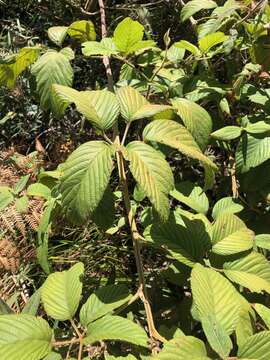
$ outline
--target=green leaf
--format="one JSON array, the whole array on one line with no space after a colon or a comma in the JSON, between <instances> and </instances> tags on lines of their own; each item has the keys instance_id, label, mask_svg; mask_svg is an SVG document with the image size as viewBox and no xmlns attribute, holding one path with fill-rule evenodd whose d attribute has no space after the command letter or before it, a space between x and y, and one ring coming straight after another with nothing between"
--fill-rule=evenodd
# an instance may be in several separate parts
<instances>
[{"instance_id":1,"label":"green leaf","mask_svg":"<svg viewBox=\"0 0 270 360\"><path fill-rule=\"evenodd\" d=\"M52 90L52 84L58 84L68 86L72 86L73 76L73 71L69 61L66 56L59 52L53 50L49 50L38 59L38 60L32 67L32 73L36 78L37 86L37 90L39 94L40 98L41 105L45 110L50 108L55 111L56 104L55 106Z\"/></svg>"},{"instance_id":2,"label":"green leaf","mask_svg":"<svg viewBox=\"0 0 270 360\"><path fill-rule=\"evenodd\" d=\"M242 286L248 288L252 292L257 292L259 293L263 291L270 293L270 266L266 258L262 255L255 252L253 252L246 256L231 262L226 262L223 266L225 275L232 281Z\"/></svg>"},{"instance_id":3,"label":"green leaf","mask_svg":"<svg viewBox=\"0 0 270 360\"><path fill-rule=\"evenodd\" d=\"M62 26L53 26L48 29L48 36L50 40L56 44L56 45L61 46L65 38L67 33L68 27Z\"/></svg>"},{"instance_id":4,"label":"green leaf","mask_svg":"<svg viewBox=\"0 0 270 360\"><path fill-rule=\"evenodd\" d=\"M144 29L144 28L139 22L135 21L134 22L131 18L127 17L117 25L116 29L114 31L113 40L118 50L123 53L128 55L129 54L133 51L134 46L143 39Z\"/></svg>"},{"instance_id":5,"label":"green leaf","mask_svg":"<svg viewBox=\"0 0 270 360\"><path fill-rule=\"evenodd\" d=\"M27 302L22 311L22 313L31 315L35 316L36 315L40 304L41 298L41 288L34 292L34 293Z\"/></svg>"},{"instance_id":6,"label":"green leaf","mask_svg":"<svg viewBox=\"0 0 270 360\"><path fill-rule=\"evenodd\" d=\"M117 92L117 96L120 106L121 114L126 121L132 121L144 118L150 117L158 113L171 108L170 106L164 105L159 105L151 104L135 89L129 86L122 86Z\"/></svg>"},{"instance_id":7,"label":"green leaf","mask_svg":"<svg viewBox=\"0 0 270 360\"><path fill-rule=\"evenodd\" d=\"M69 36L76 39L81 42L89 41L93 41L96 40L96 34L94 26L95 25L91 22L93 21L81 20L80 21L76 21L71 24L68 28L67 32Z\"/></svg>"},{"instance_id":8,"label":"green leaf","mask_svg":"<svg viewBox=\"0 0 270 360\"><path fill-rule=\"evenodd\" d=\"M178 42L174 43L174 46L178 48L187 50L188 51L194 55L196 57L200 57L201 55L201 51L193 44L185 40L181 40Z\"/></svg>"},{"instance_id":9,"label":"green leaf","mask_svg":"<svg viewBox=\"0 0 270 360\"><path fill-rule=\"evenodd\" d=\"M105 56L109 56L117 54L118 52L112 38L103 38L100 42L92 41L84 42L82 45L82 52L84 56L91 56L96 55Z\"/></svg>"},{"instance_id":10,"label":"green leaf","mask_svg":"<svg viewBox=\"0 0 270 360\"><path fill-rule=\"evenodd\" d=\"M65 110L71 103L75 104L79 112L80 112L96 127L103 131L105 131L112 127L119 115L120 111L119 105L116 96L111 92L107 90L87 91L82 91L80 92L74 89L64 86L58 85L54 85L53 90L58 109L58 113L62 114Z\"/></svg>"},{"instance_id":11,"label":"green leaf","mask_svg":"<svg viewBox=\"0 0 270 360\"><path fill-rule=\"evenodd\" d=\"M98 289L90 296L86 302L82 307L80 313L80 321L84 326L88 326L90 323L99 318L110 313L124 304L127 303L131 296L127 287L124 285L118 284L120 285L110 285L104 286Z\"/></svg>"},{"instance_id":12,"label":"green leaf","mask_svg":"<svg viewBox=\"0 0 270 360\"><path fill-rule=\"evenodd\" d=\"M179 183L175 184L175 189L170 192L170 194L172 197L188 206L192 209L199 213L201 213L206 214L208 210L209 206L208 198L201 187L187 181L186 181Z\"/></svg>"},{"instance_id":13,"label":"green leaf","mask_svg":"<svg viewBox=\"0 0 270 360\"><path fill-rule=\"evenodd\" d=\"M241 252L248 250L252 248L255 236L253 232L246 227L245 223L234 215L230 213L223 213L218 217L213 226L212 239L213 246L212 251L217 254L224 255L229 255Z\"/></svg>"},{"instance_id":14,"label":"green leaf","mask_svg":"<svg viewBox=\"0 0 270 360\"><path fill-rule=\"evenodd\" d=\"M175 109L177 113L181 118L184 124L190 132L198 144L200 145L201 149L205 149L209 141L209 138L212 131L212 120L210 116L206 110L196 103L186 99L182 98L179 98L171 100L172 104Z\"/></svg>"},{"instance_id":15,"label":"green leaf","mask_svg":"<svg viewBox=\"0 0 270 360\"><path fill-rule=\"evenodd\" d=\"M30 185L29 185L27 189L27 195L30 196L40 197L45 199L48 200L51 196L51 189L41 183L35 183Z\"/></svg>"},{"instance_id":16,"label":"green leaf","mask_svg":"<svg viewBox=\"0 0 270 360\"><path fill-rule=\"evenodd\" d=\"M202 317L201 319L203 330L211 347L223 358L226 358L229 354L233 346L232 342L229 336L223 326L218 322L214 314L210 314L206 317Z\"/></svg>"},{"instance_id":17,"label":"green leaf","mask_svg":"<svg viewBox=\"0 0 270 360\"><path fill-rule=\"evenodd\" d=\"M239 296L236 290L230 282L220 274L210 268L206 268L199 264L197 264L192 268L191 279L191 286L194 303L202 324L206 336L212 348L222 357L227 357L232 346L229 336L234 330L238 321L240 306Z\"/></svg>"},{"instance_id":18,"label":"green leaf","mask_svg":"<svg viewBox=\"0 0 270 360\"><path fill-rule=\"evenodd\" d=\"M23 196L22 196L17 199L16 198L15 204L16 210L20 213L26 213L28 209L29 201L28 197L25 195Z\"/></svg>"},{"instance_id":19,"label":"green leaf","mask_svg":"<svg viewBox=\"0 0 270 360\"><path fill-rule=\"evenodd\" d=\"M228 214L233 214L241 212L244 208L241 204L236 201L238 200L236 200L231 197L226 197L217 201L213 208L212 213L212 217L216 220L221 214L230 213Z\"/></svg>"},{"instance_id":20,"label":"green leaf","mask_svg":"<svg viewBox=\"0 0 270 360\"><path fill-rule=\"evenodd\" d=\"M62 49L61 48L60 53L67 57L68 60L71 61L75 59L75 54L73 50L72 51L71 47L66 47Z\"/></svg>"},{"instance_id":21,"label":"green leaf","mask_svg":"<svg viewBox=\"0 0 270 360\"><path fill-rule=\"evenodd\" d=\"M15 82L18 76L23 72L32 64L35 62L41 49L40 47L25 47L20 50L15 56L15 61L13 61L9 64L0 64L0 84L7 85L11 89L15 84Z\"/></svg>"},{"instance_id":22,"label":"green leaf","mask_svg":"<svg viewBox=\"0 0 270 360\"><path fill-rule=\"evenodd\" d=\"M225 33L220 32L216 32L205 36L206 37L202 37L199 41L199 49L203 52L201 53L206 53L210 50L215 46L226 41L229 37L224 34Z\"/></svg>"},{"instance_id":23,"label":"green leaf","mask_svg":"<svg viewBox=\"0 0 270 360\"><path fill-rule=\"evenodd\" d=\"M63 175L61 179L60 190L62 197L62 204L65 214L74 220L79 222L86 221L90 214L96 209L100 202L108 185L113 165L112 159L113 151L113 147L102 141L89 141L80 146L72 153L64 164L63 169Z\"/></svg>"},{"instance_id":24,"label":"green leaf","mask_svg":"<svg viewBox=\"0 0 270 360\"><path fill-rule=\"evenodd\" d=\"M236 170L239 172L244 173L248 171L252 168L257 166L261 164L270 158L270 137L256 138L248 134L247 137L243 136L237 148L236 153Z\"/></svg>"},{"instance_id":25,"label":"green leaf","mask_svg":"<svg viewBox=\"0 0 270 360\"><path fill-rule=\"evenodd\" d=\"M126 356L121 357L123 356L118 357L120 356L117 356L117 357L110 355L105 355L105 360L137 360L137 358L130 354Z\"/></svg>"},{"instance_id":26,"label":"green leaf","mask_svg":"<svg viewBox=\"0 0 270 360\"><path fill-rule=\"evenodd\" d=\"M48 354L43 360L62 360L62 356L58 353L54 352L52 352ZM71 358L69 358L69 360L73 359Z\"/></svg>"},{"instance_id":27,"label":"green leaf","mask_svg":"<svg viewBox=\"0 0 270 360\"><path fill-rule=\"evenodd\" d=\"M124 154L125 158L130 162L129 166L133 176L147 196L162 219L167 220L169 213L169 204L168 195L174 186L173 174L169 165L160 153L145 143L138 141L133 141L126 146Z\"/></svg>"},{"instance_id":28,"label":"green leaf","mask_svg":"<svg viewBox=\"0 0 270 360\"><path fill-rule=\"evenodd\" d=\"M249 337L243 345L239 347L238 351L237 356L238 359L249 360L268 360L270 356L270 331L263 331L261 332L256 334Z\"/></svg>"},{"instance_id":29,"label":"green leaf","mask_svg":"<svg viewBox=\"0 0 270 360\"><path fill-rule=\"evenodd\" d=\"M187 156L200 161L203 165L205 169L206 188L211 187L214 179L214 172L217 168L215 164L207 157L204 155L188 130L183 126L174 121L170 120L164 120L156 120L148 124L145 128L143 132L143 137L145 141L152 141L167 145L178 150Z\"/></svg>"},{"instance_id":30,"label":"green leaf","mask_svg":"<svg viewBox=\"0 0 270 360\"><path fill-rule=\"evenodd\" d=\"M104 194L97 207L93 212L91 216L92 221L100 228L103 230L107 230L113 225L115 218L115 196L112 192L110 188L110 186L108 186L104 193Z\"/></svg>"},{"instance_id":31,"label":"green leaf","mask_svg":"<svg viewBox=\"0 0 270 360\"><path fill-rule=\"evenodd\" d=\"M51 344L53 333L47 322L41 318L25 314L19 315L0 315L0 356L1 360L31 360L29 359L37 360L41 359L47 355L51 350Z\"/></svg>"},{"instance_id":32,"label":"green leaf","mask_svg":"<svg viewBox=\"0 0 270 360\"><path fill-rule=\"evenodd\" d=\"M214 1L210 0L192 0L190 1L184 5L181 11L180 18L181 22L183 22L187 20L192 16L201 10L212 9L218 6L217 5Z\"/></svg>"},{"instance_id":33,"label":"green leaf","mask_svg":"<svg viewBox=\"0 0 270 360\"><path fill-rule=\"evenodd\" d=\"M44 283L41 289L41 297L46 313L54 319L63 321L72 319L78 307L81 295L82 289L82 283L80 280L80 278L83 273L84 269L84 265L81 263L77 263L68 270L67 271L57 272L50 274Z\"/></svg>"},{"instance_id":34,"label":"green leaf","mask_svg":"<svg viewBox=\"0 0 270 360\"><path fill-rule=\"evenodd\" d=\"M117 316L111 316L109 315L97 320L89 325L87 329L87 333L85 339L84 337L84 342L86 345L94 343L101 340L114 340L123 341L140 346L147 347L147 343L148 339L146 334L144 330L138 325L128 319Z\"/></svg>"},{"instance_id":35,"label":"green leaf","mask_svg":"<svg viewBox=\"0 0 270 360\"><path fill-rule=\"evenodd\" d=\"M261 318L269 330L270 328L270 309L264 305L257 303L258 304L254 304L254 306L253 306L255 310Z\"/></svg>"},{"instance_id":36,"label":"green leaf","mask_svg":"<svg viewBox=\"0 0 270 360\"><path fill-rule=\"evenodd\" d=\"M263 121L259 121L255 123L250 123L245 127L245 131L246 131L251 134L259 134L263 133L268 132L270 131L270 123L268 122Z\"/></svg>"},{"instance_id":37,"label":"green leaf","mask_svg":"<svg viewBox=\"0 0 270 360\"><path fill-rule=\"evenodd\" d=\"M13 314L14 313L12 309L9 306L4 300L0 298L0 315L11 314Z\"/></svg>"},{"instance_id":38,"label":"green leaf","mask_svg":"<svg viewBox=\"0 0 270 360\"><path fill-rule=\"evenodd\" d=\"M172 213L170 216L168 221L163 224L155 223L147 227L144 233L144 236L147 241L153 242L153 245L159 248L163 247L168 251L170 255L178 261L190 267L194 266L196 262L201 262L206 252L211 246L209 234L203 221L196 219L192 220L182 217L180 222L176 214Z\"/></svg>"},{"instance_id":39,"label":"green leaf","mask_svg":"<svg viewBox=\"0 0 270 360\"><path fill-rule=\"evenodd\" d=\"M260 234L255 236L255 240L256 246L269 250L270 250L270 234Z\"/></svg>"},{"instance_id":40,"label":"green leaf","mask_svg":"<svg viewBox=\"0 0 270 360\"><path fill-rule=\"evenodd\" d=\"M159 360L211 360L207 356L207 354L204 343L200 340L192 336L181 336L177 338L165 343L163 348L161 352L157 355L148 359Z\"/></svg>"},{"instance_id":41,"label":"green leaf","mask_svg":"<svg viewBox=\"0 0 270 360\"><path fill-rule=\"evenodd\" d=\"M12 192L12 189L8 187L4 186L0 186L0 211L4 209L10 204L13 202L14 198L14 196Z\"/></svg>"},{"instance_id":42,"label":"green leaf","mask_svg":"<svg viewBox=\"0 0 270 360\"><path fill-rule=\"evenodd\" d=\"M220 129L212 133L211 136L216 139L221 140L227 141L235 139L241 136L242 130L242 128L237 126L227 126L225 127Z\"/></svg>"},{"instance_id":43,"label":"green leaf","mask_svg":"<svg viewBox=\"0 0 270 360\"><path fill-rule=\"evenodd\" d=\"M253 335L253 327L254 325L250 310L242 309L240 313L237 325L235 332L236 334L237 344L238 346L242 346L242 344L246 342L246 340L248 337Z\"/></svg>"}]
</instances>

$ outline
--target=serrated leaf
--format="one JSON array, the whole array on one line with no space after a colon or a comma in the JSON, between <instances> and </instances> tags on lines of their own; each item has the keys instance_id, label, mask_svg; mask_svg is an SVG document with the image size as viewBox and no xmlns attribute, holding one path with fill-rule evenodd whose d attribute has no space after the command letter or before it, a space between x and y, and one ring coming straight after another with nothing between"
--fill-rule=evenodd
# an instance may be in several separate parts
<instances>
[{"instance_id":1,"label":"serrated leaf","mask_svg":"<svg viewBox=\"0 0 270 360\"><path fill-rule=\"evenodd\" d=\"M81 295L82 289L82 283L80 280L80 278L83 273L84 269L84 265L82 263L78 263L73 265L69 270L50 274L44 283L41 289L41 297L46 313L54 319L63 321L72 319L78 307Z\"/></svg>"},{"instance_id":2,"label":"serrated leaf","mask_svg":"<svg viewBox=\"0 0 270 360\"><path fill-rule=\"evenodd\" d=\"M206 317L202 317L201 320L203 330L211 347L223 358L226 358L229 354L233 346L232 342L229 336L224 328L219 322L213 314L210 314Z\"/></svg>"},{"instance_id":3,"label":"serrated leaf","mask_svg":"<svg viewBox=\"0 0 270 360\"><path fill-rule=\"evenodd\" d=\"M46 356L51 350L51 344L53 333L47 322L41 318L25 314L19 315L0 315L0 356L1 360L39 360Z\"/></svg>"},{"instance_id":4,"label":"serrated leaf","mask_svg":"<svg viewBox=\"0 0 270 360\"><path fill-rule=\"evenodd\" d=\"M212 133L211 136L216 139L221 140L227 141L235 139L241 136L242 130L242 128L237 126L227 126L225 127L220 129Z\"/></svg>"},{"instance_id":5,"label":"serrated leaf","mask_svg":"<svg viewBox=\"0 0 270 360\"><path fill-rule=\"evenodd\" d=\"M212 216L215 220L222 214L228 213L233 214L241 212L244 208L241 204L236 201L238 200L236 200L231 197L226 197L217 201L213 208L212 212Z\"/></svg>"},{"instance_id":6,"label":"serrated leaf","mask_svg":"<svg viewBox=\"0 0 270 360\"><path fill-rule=\"evenodd\" d=\"M204 155L188 130L183 126L174 121L170 120L160 119L162 120L156 120L148 124L145 128L143 132L143 136L144 140L157 142L171 147L176 149L181 152L187 156L200 161L203 165L205 169L206 187L211 187L214 177L214 172L217 168L215 164L207 157Z\"/></svg>"},{"instance_id":7,"label":"serrated leaf","mask_svg":"<svg viewBox=\"0 0 270 360\"><path fill-rule=\"evenodd\" d=\"M253 327L254 325L250 310L242 309L240 313L236 329L235 330L237 342L237 345L240 346L245 343L248 337L253 335Z\"/></svg>"},{"instance_id":8,"label":"serrated leaf","mask_svg":"<svg viewBox=\"0 0 270 360\"><path fill-rule=\"evenodd\" d=\"M165 110L170 109L170 106L164 105L159 105L151 104L135 89L129 86L122 86L117 92L117 96L120 106L121 114L126 121L132 121L153 116L154 115Z\"/></svg>"},{"instance_id":9,"label":"serrated leaf","mask_svg":"<svg viewBox=\"0 0 270 360\"><path fill-rule=\"evenodd\" d=\"M161 352L157 355L148 359L159 360L209 360L205 347L204 343L200 340L192 336L181 336L177 338L165 343L163 348Z\"/></svg>"},{"instance_id":10,"label":"serrated leaf","mask_svg":"<svg viewBox=\"0 0 270 360\"><path fill-rule=\"evenodd\" d=\"M202 325L208 340L213 349L223 357L228 355L232 346L229 336L235 329L238 319L240 307L239 295L231 283L219 273L209 268L206 268L199 264L197 264L192 268L191 279L191 286L194 303L199 316L202 322Z\"/></svg>"},{"instance_id":11,"label":"serrated leaf","mask_svg":"<svg viewBox=\"0 0 270 360\"><path fill-rule=\"evenodd\" d=\"M251 134L259 134L263 133L268 132L270 131L270 123L268 122L263 121L259 121L255 123L250 123L245 127L245 131L246 131Z\"/></svg>"},{"instance_id":12,"label":"serrated leaf","mask_svg":"<svg viewBox=\"0 0 270 360\"><path fill-rule=\"evenodd\" d=\"M211 0L191 0L183 6L183 7L180 14L180 18L181 22L183 22L187 20L192 16L198 12L202 10L211 9L217 7L217 3Z\"/></svg>"},{"instance_id":13,"label":"serrated leaf","mask_svg":"<svg viewBox=\"0 0 270 360\"><path fill-rule=\"evenodd\" d=\"M92 322L97 319L112 312L114 310L118 308L129 300L131 296L127 287L124 285L118 284L120 285L110 285L104 286L98 289L90 296L86 302L82 307L80 313L80 321L84 326L88 326Z\"/></svg>"},{"instance_id":14,"label":"serrated leaf","mask_svg":"<svg viewBox=\"0 0 270 360\"><path fill-rule=\"evenodd\" d=\"M140 40L130 48L129 53L133 53L140 54L144 51L152 48L157 44L152 40Z\"/></svg>"},{"instance_id":15,"label":"serrated leaf","mask_svg":"<svg viewBox=\"0 0 270 360\"><path fill-rule=\"evenodd\" d=\"M113 40L116 45L117 49L127 55L131 53L135 45L143 39L144 29L144 27L137 21L133 21L131 18L127 17L119 23L114 31Z\"/></svg>"},{"instance_id":16,"label":"serrated leaf","mask_svg":"<svg viewBox=\"0 0 270 360\"><path fill-rule=\"evenodd\" d=\"M213 226L212 239L213 246L212 251L217 254L224 255L229 255L251 249L253 246L255 236L253 232L246 227L245 223L234 215L230 213L223 213L218 217Z\"/></svg>"},{"instance_id":17,"label":"serrated leaf","mask_svg":"<svg viewBox=\"0 0 270 360\"><path fill-rule=\"evenodd\" d=\"M112 38L103 38L100 42L92 41L84 42L82 45L82 51L83 55L88 56L98 55L103 56L109 56L117 54L118 52Z\"/></svg>"},{"instance_id":18,"label":"serrated leaf","mask_svg":"<svg viewBox=\"0 0 270 360\"><path fill-rule=\"evenodd\" d=\"M198 144L200 145L201 149L205 149L209 141L209 138L212 131L212 120L210 116L206 110L196 103L186 99L182 98L178 98L176 99L172 99L171 102L177 113L181 118L184 124L190 132Z\"/></svg>"},{"instance_id":19,"label":"serrated leaf","mask_svg":"<svg viewBox=\"0 0 270 360\"><path fill-rule=\"evenodd\" d=\"M86 91L82 91L80 92L74 89L64 86L54 85L53 89L55 97L55 101L58 105L58 113L63 113L69 104L74 103L79 111L96 127L104 131L112 127L112 126L117 119L119 115L120 111L119 105L115 95L108 90Z\"/></svg>"},{"instance_id":20,"label":"serrated leaf","mask_svg":"<svg viewBox=\"0 0 270 360\"><path fill-rule=\"evenodd\" d=\"M52 50L48 50L45 54L43 54L33 66L31 71L36 78L37 86L37 90L39 94L41 106L45 109L50 109L56 110L52 90L52 85L55 84L70 86L72 85L73 77L73 71L69 61L66 56L61 53Z\"/></svg>"},{"instance_id":21,"label":"serrated leaf","mask_svg":"<svg viewBox=\"0 0 270 360\"><path fill-rule=\"evenodd\" d=\"M240 359L247 360L268 360L270 356L270 331L263 331L261 332L256 334L249 337L244 344L240 346L238 350L237 357L240 360Z\"/></svg>"},{"instance_id":22,"label":"serrated leaf","mask_svg":"<svg viewBox=\"0 0 270 360\"><path fill-rule=\"evenodd\" d=\"M61 46L65 38L67 33L68 27L64 26L53 26L48 29L48 36L50 40L56 44L56 45Z\"/></svg>"},{"instance_id":23,"label":"serrated leaf","mask_svg":"<svg viewBox=\"0 0 270 360\"><path fill-rule=\"evenodd\" d=\"M89 325L87 329L87 333L84 339L84 344L92 344L98 341L103 340L116 340L128 342L140 346L147 347L148 338L144 330L138 325L128 319L117 316L109 316L109 315L97 320Z\"/></svg>"},{"instance_id":24,"label":"serrated leaf","mask_svg":"<svg viewBox=\"0 0 270 360\"><path fill-rule=\"evenodd\" d=\"M256 246L269 250L270 250L270 234L259 234L255 236L255 240Z\"/></svg>"},{"instance_id":25,"label":"serrated leaf","mask_svg":"<svg viewBox=\"0 0 270 360\"><path fill-rule=\"evenodd\" d=\"M177 200L185 204L197 212L200 213L206 214L208 210L209 206L208 198L201 187L187 181L175 184L175 189L170 192L170 195L176 199Z\"/></svg>"},{"instance_id":26,"label":"serrated leaf","mask_svg":"<svg viewBox=\"0 0 270 360\"><path fill-rule=\"evenodd\" d=\"M168 251L170 255L178 261L190 267L194 266L196 262L200 262L211 245L210 241L210 237L205 225L201 220L197 219L192 220L182 217L180 223L176 213L170 215L169 220L163 224L154 223L154 224L147 227L144 233L144 236L147 241L153 242L153 245L159 248L163 247Z\"/></svg>"},{"instance_id":27,"label":"serrated leaf","mask_svg":"<svg viewBox=\"0 0 270 360\"><path fill-rule=\"evenodd\" d=\"M268 262L265 257L261 254L253 252L246 256L231 262L226 262L223 266L225 275L232 281L242 286L248 288L252 292L257 292L259 293L263 291L270 293L270 266Z\"/></svg>"},{"instance_id":28,"label":"serrated leaf","mask_svg":"<svg viewBox=\"0 0 270 360\"><path fill-rule=\"evenodd\" d=\"M100 228L103 230L107 230L113 225L115 218L115 196L112 192L110 188L110 186L108 186L104 193L104 194L97 207L92 213L91 216L92 221Z\"/></svg>"},{"instance_id":29,"label":"serrated leaf","mask_svg":"<svg viewBox=\"0 0 270 360\"><path fill-rule=\"evenodd\" d=\"M96 34L95 30L94 25L90 20L81 20L73 22L69 27L68 26L67 32L69 36L76 39L81 42L92 41L96 40Z\"/></svg>"},{"instance_id":30,"label":"serrated leaf","mask_svg":"<svg viewBox=\"0 0 270 360\"><path fill-rule=\"evenodd\" d=\"M205 37L200 38L198 45L199 45L199 49L203 52L201 53L206 53L210 50L215 46L226 41L229 37L224 34L225 33L220 32L216 32L205 36Z\"/></svg>"},{"instance_id":31,"label":"serrated leaf","mask_svg":"<svg viewBox=\"0 0 270 360\"><path fill-rule=\"evenodd\" d=\"M41 183L36 183L29 185L27 189L27 195L30 196L40 197L45 199L48 200L51 196L51 192L50 188L45 185L44 185Z\"/></svg>"},{"instance_id":32,"label":"serrated leaf","mask_svg":"<svg viewBox=\"0 0 270 360\"><path fill-rule=\"evenodd\" d=\"M61 48L60 53L67 57L68 60L71 61L75 59L75 54L73 50L72 51L71 47L66 47L62 49Z\"/></svg>"},{"instance_id":33,"label":"serrated leaf","mask_svg":"<svg viewBox=\"0 0 270 360\"><path fill-rule=\"evenodd\" d=\"M133 141L126 146L124 154L125 158L129 161L129 166L133 176L145 193L162 219L167 220L169 213L169 204L168 195L174 186L173 174L169 165L159 152L154 149L150 146L140 141Z\"/></svg>"},{"instance_id":34,"label":"serrated leaf","mask_svg":"<svg viewBox=\"0 0 270 360\"><path fill-rule=\"evenodd\" d=\"M178 42L174 43L174 46L180 49L184 49L188 51L194 55L194 56L199 57L201 56L201 51L193 44L185 40L181 40Z\"/></svg>"},{"instance_id":35,"label":"serrated leaf","mask_svg":"<svg viewBox=\"0 0 270 360\"><path fill-rule=\"evenodd\" d=\"M108 185L113 166L112 156L113 154L113 147L102 141L89 141L80 146L72 153L64 164L63 169L63 175L61 179L60 190L62 197L62 204L65 214L75 221L81 222L86 220L92 212L96 209L100 202Z\"/></svg>"},{"instance_id":36,"label":"serrated leaf","mask_svg":"<svg viewBox=\"0 0 270 360\"><path fill-rule=\"evenodd\" d=\"M244 173L248 171L252 168L257 166L261 164L270 158L270 137L256 138L250 135L242 137L240 142L238 145L236 152L236 170L239 172Z\"/></svg>"},{"instance_id":37,"label":"serrated leaf","mask_svg":"<svg viewBox=\"0 0 270 360\"><path fill-rule=\"evenodd\" d=\"M270 328L270 309L264 305L257 303L253 305L253 306L255 310L261 318L267 327L269 330Z\"/></svg>"}]
</instances>

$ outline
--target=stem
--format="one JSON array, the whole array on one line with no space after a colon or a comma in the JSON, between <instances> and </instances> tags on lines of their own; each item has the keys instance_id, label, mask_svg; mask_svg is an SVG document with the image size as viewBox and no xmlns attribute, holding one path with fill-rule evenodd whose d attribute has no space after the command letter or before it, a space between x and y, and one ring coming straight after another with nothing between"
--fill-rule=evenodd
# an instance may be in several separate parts
<instances>
[{"instance_id":1,"label":"stem","mask_svg":"<svg viewBox=\"0 0 270 360\"><path fill-rule=\"evenodd\" d=\"M140 252L140 242L143 238L139 233L136 224L135 219L131 207L129 192L128 188L128 184L125 172L124 159L121 151L117 151L116 155L120 180L121 181L123 197L132 238L134 248L136 264L138 273L139 281L139 285L138 294L144 305L150 337L153 339L154 338L162 342L167 342L158 332L155 327L151 307L148 299L143 267L142 260Z\"/></svg>"},{"instance_id":2,"label":"stem","mask_svg":"<svg viewBox=\"0 0 270 360\"><path fill-rule=\"evenodd\" d=\"M108 82L108 88L112 93L114 90L114 85L112 71L110 64L110 61L108 56L103 56L103 62L106 72L106 74ZM101 22L101 26L102 38L103 38L107 37L107 33L106 18L105 9L104 5L103 0L98 0L100 11Z\"/></svg>"},{"instance_id":3,"label":"stem","mask_svg":"<svg viewBox=\"0 0 270 360\"><path fill-rule=\"evenodd\" d=\"M105 69L108 83L108 87L109 91L114 92L114 84L111 66L110 64L110 60L108 56L103 56L103 62ZM100 10L101 26L102 38L105 38L107 35L106 16L104 4L103 0L98 0ZM113 140L117 139L119 137L118 122L116 121L113 127Z\"/></svg>"},{"instance_id":4,"label":"stem","mask_svg":"<svg viewBox=\"0 0 270 360\"><path fill-rule=\"evenodd\" d=\"M71 319L70 321L72 326L74 329L78 337L79 343L79 348L78 355L77 359L80 360L82 359L83 342L83 336L73 320Z\"/></svg>"},{"instance_id":5,"label":"stem","mask_svg":"<svg viewBox=\"0 0 270 360\"><path fill-rule=\"evenodd\" d=\"M150 94L151 86L151 84L156 76L157 76L160 71L163 67L165 63L167 58L168 46L166 46L164 57L160 65L154 72L151 77L149 81L150 83L149 85L148 83L147 93L146 98L148 99Z\"/></svg>"},{"instance_id":6,"label":"stem","mask_svg":"<svg viewBox=\"0 0 270 360\"><path fill-rule=\"evenodd\" d=\"M126 138L127 135L131 124L131 122L128 122L126 125L123 136L121 143L121 146L123 146L125 142Z\"/></svg>"},{"instance_id":7,"label":"stem","mask_svg":"<svg viewBox=\"0 0 270 360\"><path fill-rule=\"evenodd\" d=\"M52 344L53 347L62 347L69 346L71 344L79 343L80 341L81 340L77 338L73 338L73 339L61 341L54 341Z\"/></svg>"}]
</instances>

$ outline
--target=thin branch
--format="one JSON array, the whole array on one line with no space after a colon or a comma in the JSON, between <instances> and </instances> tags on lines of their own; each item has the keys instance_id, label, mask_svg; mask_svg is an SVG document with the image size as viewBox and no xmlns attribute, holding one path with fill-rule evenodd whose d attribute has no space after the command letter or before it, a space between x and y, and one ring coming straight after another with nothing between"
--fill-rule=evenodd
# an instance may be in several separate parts
<instances>
[{"instance_id":1,"label":"thin branch","mask_svg":"<svg viewBox=\"0 0 270 360\"><path fill-rule=\"evenodd\" d=\"M79 348L77 360L81 360L82 358L83 342L83 336L82 334L76 325L73 319L70 320L72 326L74 329L78 337L79 341Z\"/></svg>"},{"instance_id":2,"label":"thin branch","mask_svg":"<svg viewBox=\"0 0 270 360\"><path fill-rule=\"evenodd\" d=\"M73 338L73 339L61 341L56 341L52 342L52 346L55 347L62 347L69 346L71 344L80 343L80 339L76 338Z\"/></svg>"},{"instance_id":3,"label":"thin branch","mask_svg":"<svg viewBox=\"0 0 270 360\"><path fill-rule=\"evenodd\" d=\"M131 208L131 204L129 195L128 184L126 176L125 171L124 159L121 151L117 151L117 161L120 180L121 181L123 197L132 238L134 248L136 264L139 280L139 295L144 305L150 337L154 339L158 340L162 342L166 342L166 339L159 334L155 327L153 317L151 306L147 294L147 290L144 276L144 272L140 250L140 242L142 238L138 231L136 223L133 212Z\"/></svg>"},{"instance_id":4,"label":"thin branch","mask_svg":"<svg viewBox=\"0 0 270 360\"><path fill-rule=\"evenodd\" d=\"M121 144L123 146L125 142L127 136L131 123L132 122L128 122L126 125L122 139Z\"/></svg>"},{"instance_id":5,"label":"thin branch","mask_svg":"<svg viewBox=\"0 0 270 360\"><path fill-rule=\"evenodd\" d=\"M106 72L106 74L108 82L108 89L113 92L114 90L114 85L112 72L110 64L110 61L108 56L103 56L103 62ZM98 0L100 9L101 25L102 38L103 38L107 37L107 33L106 18L105 10L103 0Z\"/></svg>"}]
</instances>

